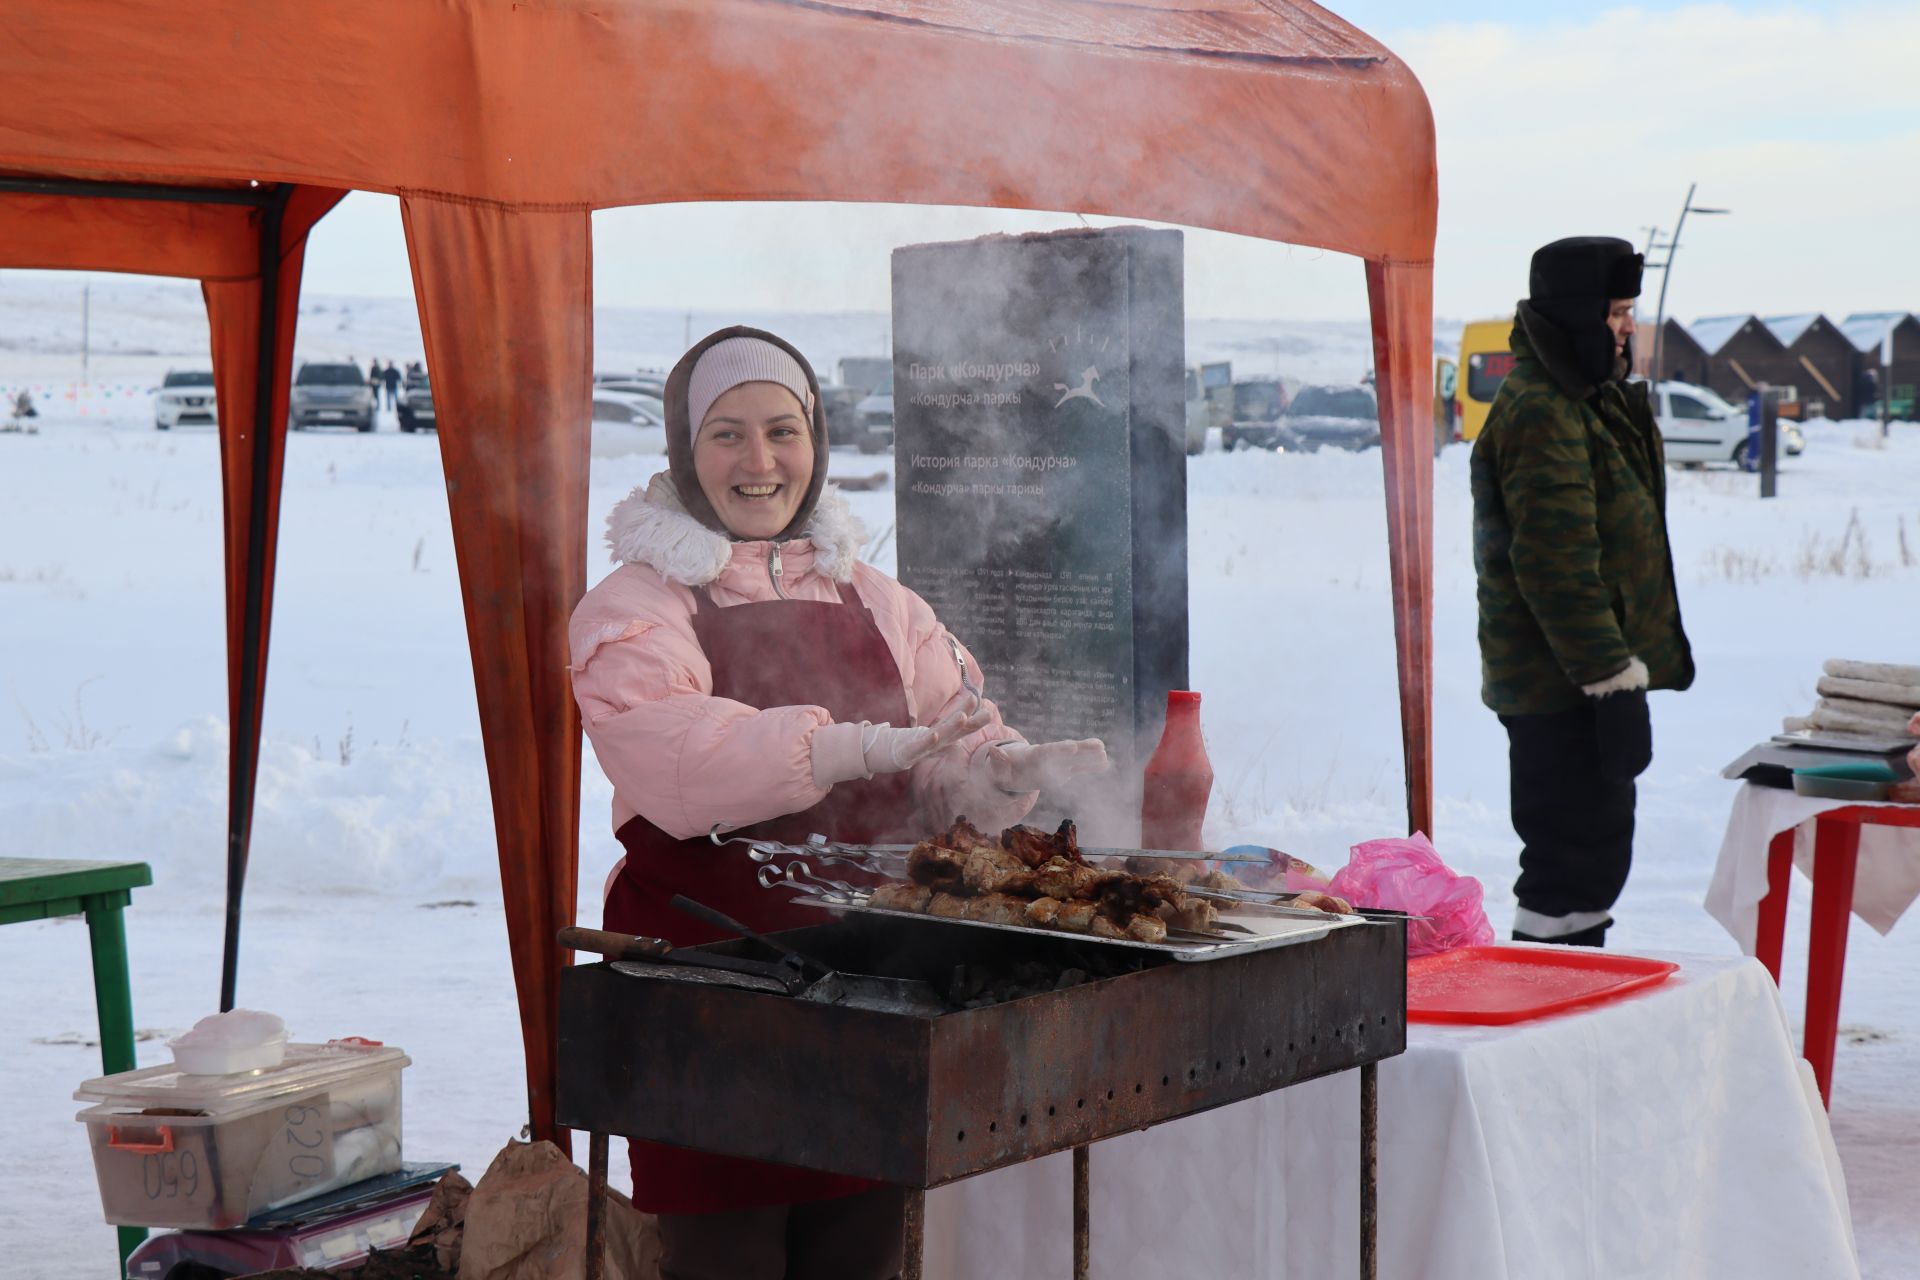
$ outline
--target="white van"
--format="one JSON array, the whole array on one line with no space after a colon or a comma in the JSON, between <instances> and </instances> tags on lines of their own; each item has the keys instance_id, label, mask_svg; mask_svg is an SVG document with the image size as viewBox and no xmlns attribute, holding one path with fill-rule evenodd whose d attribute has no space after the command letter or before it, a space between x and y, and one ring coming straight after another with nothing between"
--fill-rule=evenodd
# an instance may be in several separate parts
<instances>
[{"instance_id":1,"label":"white van","mask_svg":"<svg viewBox=\"0 0 1920 1280\"><path fill-rule=\"evenodd\" d=\"M1740 463L1746 453L1748 434L1748 411L1733 405L1708 388L1676 381L1658 383L1653 400L1656 419L1661 432L1669 464ZM1803 439L1796 424L1783 418L1778 423L1778 441L1788 456L1796 456L1802 451Z\"/></svg>"}]
</instances>

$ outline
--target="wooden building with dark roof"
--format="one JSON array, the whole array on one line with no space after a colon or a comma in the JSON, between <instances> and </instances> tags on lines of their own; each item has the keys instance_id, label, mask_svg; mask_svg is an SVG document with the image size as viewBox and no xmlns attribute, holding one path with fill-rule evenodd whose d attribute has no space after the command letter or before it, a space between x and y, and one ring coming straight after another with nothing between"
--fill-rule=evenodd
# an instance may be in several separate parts
<instances>
[{"instance_id":1,"label":"wooden building with dark roof","mask_svg":"<svg viewBox=\"0 0 1920 1280\"><path fill-rule=\"evenodd\" d=\"M1764 318L1763 323L1784 348L1792 363L1802 417L1851 418L1857 416L1857 378L1860 362L1857 347L1836 325L1817 312Z\"/></svg>"},{"instance_id":2,"label":"wooden building with dark roof","mask_svg":"<svg viewBox=\"0 0 1920 1280\"><path fill-rule=\"evenodd\" d=\"M1704 378L1698 381L1734 404L1744 406L1750 393L1762 384L1792 390L1781 411L1789 416L1799 416L1798 403L1803 394L1803 385L1813 382L1766 323L1753 314L1701 318L1688 327L1691 337L1705 355Z\"/></svg>"},{"instance_id":3,"label":"wooden building with dark roof","mask_svg":"<svg viewBox=\"0 0 1920 1280\"><path fill-rule=\"evenodd\" d=\"M1920 419L1920 402L1915 393L1920 387L1920 318L1909 312L1887 311L1851 314L1838 326L1850 341L1857 354L1855 386L1857 414L1877 414L1877 405L1868 402L1876 399L1882 386L1890 392L1890 415L1908 420ZM1889 336L1891 340L1891 362L1882 370Z\"/></svg>"},{"instance_id":4,"label":"wooden building with dark roof","mask_svg":"<svg viewBox=\"0 0 1920 1280\"><path fill-rule=\"evenodd\" d=\"M1707 386L1709 354L1687 327L1674 317L1664 320L1659 347L1660 381L1680 381L1702 386Z\"/></svg>"}]
</instances>

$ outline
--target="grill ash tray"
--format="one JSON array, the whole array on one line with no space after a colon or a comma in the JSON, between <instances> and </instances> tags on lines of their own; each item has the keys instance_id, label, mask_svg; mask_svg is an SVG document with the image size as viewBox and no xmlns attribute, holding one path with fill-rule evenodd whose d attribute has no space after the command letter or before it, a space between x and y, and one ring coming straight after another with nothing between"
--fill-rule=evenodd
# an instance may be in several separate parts
<instances>
[{"instance_id":1,"label":"grill ash tray","mask_svg":"<svg viewBox=\"0 0 1920 1280\"><path fill-rule=\"evenodd\" d=\"M974 1004L939 1017L881 1012L666 975L661 966L605 963L570 967L561 973L557 1120L563 1125L924 1188L1247 1098L1399 1053L1405 1046L1405 925L1399 920L1328 929L1295 945L1235 948L1205 964L1181 963L1157 947L1126 948L1047 931L992 928L928 929L925 918L854 912L837 921L780 935L784 941L850 973L923 979ZM1078 970L1084 980L1055 990L1047 977ZM750 943L730 942L702 948L755 955Z\"/></svg>"}]
</instances>

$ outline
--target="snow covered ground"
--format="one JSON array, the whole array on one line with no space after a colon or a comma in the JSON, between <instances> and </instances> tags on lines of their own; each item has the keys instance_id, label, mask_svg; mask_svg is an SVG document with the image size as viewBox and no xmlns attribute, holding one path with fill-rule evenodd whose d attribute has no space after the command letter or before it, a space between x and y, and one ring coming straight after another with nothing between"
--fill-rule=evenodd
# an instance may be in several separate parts
<instances>
[{"instance_id":1,"label":"snow covered ground","mask_svg":"<svg viewBox=\"0 0 1920 1280\"><path fill-rule=\"evenodd\" d=\"M397 434L389 414L377 434L301 433L289 439L272 661L240 980L241 1003L281 1013L299 1040L363 1034L407 1049L407 1151L478 1170L523 1122L522 1063L478 729L435 437ZM163 1041L218 1005L226 738L218 457L210 430L153 431L147 392L167 366L204 360L205 330L193 289L130 282L121 296L94 289L94 392L65 397L78 360L33 280L0 289L0 386L42 386L40 434L0 439L0 855L144 859L155 873L126 916L142 1065L165 1060ZM1884 448L1867 424L1815 423L1771 503L1757 500L1755 479L1722 470L1672 474L1672 524L1684 611L1702 672L1692 692L1655 696L1657 760L1641 786L1639 858L1612 937L1619 948L1731 953L1733 943L1700 907L1732 796L1718 769L1811 702L1823 658L1920 659L1920 427L1902 427ZM1190 467L1193 668L1218 779L1208 838L1283 846L1331 871L1358 839L1399 832L1404 814L1378 454L1206 454ZM114 1233L102 1224L73 1087L99 1072L85 924L72 920L0 928L0 1049L11 1112L0 1185L0 1274L33 1278L108 1274ZM1907 979L1920 957L1920 930L1910 924L1885 938L1853 928L1832 1118L1847 1171L1865 1275L1907 1277L1920 1250L1912 1171L1920 1165L1920 989ZM1447 449L1436 472L1436 844L1454 866L1483 878L1496 930L1509 923L1515 844L1506 820L1505 735L1478 701L1465 448ZM1192 352L1258 363L1261 351L1306 380L1354 377L1367 356L1363 326L1260 326L1195 324ZM419 333L407 303L319 298L304 308L302 354L416 358ZM681 317L617 311L601 317L603 367L659 363L678 346ZM598 921L598 888L617 851L606 827L611 790L588 758L581 829L581 918ZM866 319L819 315L775 320L822 362L873 350ZM608 507L664 460L629 454L595 458L591 576L607 571L597 529ZM892 524L893 493L850 495L876 534ZM1805 882L1790 915L1788 957L1805 954ZM1804 992L1791 959L1784 999L1797 1025ZM877 461L845 452L834 469L866 475Z\"/></svg>"}]
</instances>

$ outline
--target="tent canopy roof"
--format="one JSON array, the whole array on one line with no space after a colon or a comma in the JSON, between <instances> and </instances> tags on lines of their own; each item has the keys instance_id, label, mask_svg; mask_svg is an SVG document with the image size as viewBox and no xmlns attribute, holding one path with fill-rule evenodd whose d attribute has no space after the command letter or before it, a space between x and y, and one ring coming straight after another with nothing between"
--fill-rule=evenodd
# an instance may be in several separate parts
<instances>
[{"instance_id":1,"label":"tent canopy roof","mask_svg":"<svg viewBox=\"0 0 1920 1280\"><path fill-rule=\"evenodd\" d=\"M0 119L0 167L23 172L193 184L291 182L546 210L708 200L839 200L1080 210L1172 222L1327 248L1378 261L1430 262L1437 204L1432 119L1423 90L1404 65L1362 32L1305 0L1048 0L567 0L537 5L498 0L395 6L376 0L275 7L248 0L71 0L29 7L0 54L10 108Z\"/></svg>"},{"instance_id":2,"label":"tent canopy roof","mask_svg":"<svg viewBox=\"0 0 1920 1280\"><path fill-rule=\"evenodd\" d=\"M349 188L399 194L435 396L491 786L536 1136L553 1137L559 927L574 915L581 733L566 675L566 619L584 589L591 329L591 209L686 201L860 201L1094 212L1211 228L1364 257L1378 376L1409 827L1431 830L1431 268L1437 207L1433 122L1424 92L1407 68L1371 39L1307 0L844 0L315 0L295 6L230 0L11 0L0 41L0 170L41 178L271 190L266 204L124 199L128 193L8 190L0 199L0 264L199 276L212 321L226 495L229 696L237 742L230 759L228 958L235 954L268 637L279 480L301 256L307 229Z\"/></svg>"}]
</instances>

